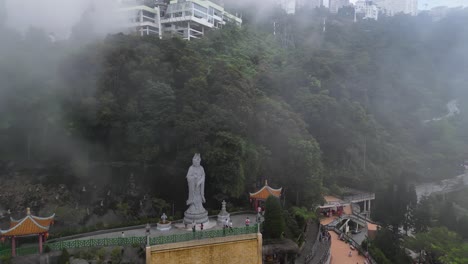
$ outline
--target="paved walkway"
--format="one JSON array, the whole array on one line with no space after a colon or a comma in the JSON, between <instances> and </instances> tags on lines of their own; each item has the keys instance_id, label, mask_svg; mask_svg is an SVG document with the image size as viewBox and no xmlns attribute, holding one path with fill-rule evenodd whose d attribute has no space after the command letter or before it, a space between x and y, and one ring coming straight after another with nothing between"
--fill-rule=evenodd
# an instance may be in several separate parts
<instances>
[{"instance_id":1,"label":"paved walkway","mask_svg":"<svg viewBox=\"0 0 468 264\"><path fill-rule=\"evenodd\" d=\"M173 224L171 230L165 231L159 231L156 227L152 227L150 233L150 237L164 236L177 234L181 234L189 232L192 232L189 224L188 229L181 228L183 229L176 228ZM252 225L255 224L256 214L243 214L239 215L230 216L233 223L233 227L241 227L245 226L245 221L246 217L249 217ZM118 238L122 237L122 231L116 232L111 232L103 234L89 236L76 239L77 240L95 239L102 238ZM146 228L138 228L140 229L135 229L124 231L124 236L129 237L146 236ZM217 225L208 230L222 229L222 226ZM215 219L210 219L210 221L216 221L216 217ZM199 229L199 225L197 225L197 229ZM70 240L75 240L74 238Z\"/></svg>"},{"instance_id":2,"label":"paved walkway","mask_svg":"<svg viewBox=\"0 0 468 264\"><path fill-rule=\"evenodd\" d=\"M350 249L350 245L339 239L337 234L333 231L330 231L331 239L331 255L332 257L331 264L357 264L355 263L361 264L365 263L365 257L359 255L357 250L352 250ZM338 217L336 216L321 218L321 224L325 226L329 224ZM352 235L352 238L359 243L365 238L364 231L358 234ZM351 205L347 204L344 208L344 215L352 215ZM348 255L350 251L352 252L352 256L350 258Z\"/></svg>"},{"instance_id":3,"label":"paved walkway","mask_svg":"<svg viewBox=\"0 0 468 264\"><path fill-rule=\"evenodd\" d=\"M334 232L330 231L331 239L332 239L331 244L331 251L332 259L331 264L361 264L365 263L365 257L360 255L359 255L357 250L352 250L350 249L350 245L340 240L339 241L338 235ZM351 250L353 256L349 257L348 255Z\"/></svg>"}]
</instances>

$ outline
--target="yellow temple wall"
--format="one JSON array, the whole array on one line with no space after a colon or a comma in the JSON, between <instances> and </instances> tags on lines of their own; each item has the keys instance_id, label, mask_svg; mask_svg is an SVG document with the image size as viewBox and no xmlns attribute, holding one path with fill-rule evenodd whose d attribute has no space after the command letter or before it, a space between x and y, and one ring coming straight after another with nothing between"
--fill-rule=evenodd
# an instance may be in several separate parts
<instances>
[{"instance_id":1,"label":"yellow temple wall","mask_svg":"<svg viewBox=\"0 0 468 264\"><path fill-rule=\"evenodd\" d=\"M262 234L247 234L243 235L198 240L146 247L146 263L149 264L237 264L262 264Z\"/></svg>"}]
</instances>

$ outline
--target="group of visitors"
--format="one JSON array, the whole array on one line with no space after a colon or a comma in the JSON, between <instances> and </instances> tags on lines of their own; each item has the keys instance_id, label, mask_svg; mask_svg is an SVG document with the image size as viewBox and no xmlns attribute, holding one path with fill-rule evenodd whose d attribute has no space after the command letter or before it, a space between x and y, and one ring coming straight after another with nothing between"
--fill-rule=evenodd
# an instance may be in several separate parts
<instances>
[{"instance_id":1,"label":"group of visitors","mask_svg":"<svg viewBox=\"0 0 468 264\"><path fill-rule=\"evenodd\" d=\"M232 220L231 220L228 218L226 218L224 222L224 226L223 227L224 229L228 229L228 227L231 232L233 229L233 225Z\"/></svg>"},{"instance_id":2,"label":"group of visitors","mask_svg":"<svg viewBox=\"0 0 468 264\"><path fill-rule=\"evenodd\" d=\"M329 241L331 238L331 236L329 232L328 233L328 229L327 231L322 225L320 229L319 233L320 231L319 237L319 241L322 242L322 241L325 242Z\"/></svg>"}]
</instances>

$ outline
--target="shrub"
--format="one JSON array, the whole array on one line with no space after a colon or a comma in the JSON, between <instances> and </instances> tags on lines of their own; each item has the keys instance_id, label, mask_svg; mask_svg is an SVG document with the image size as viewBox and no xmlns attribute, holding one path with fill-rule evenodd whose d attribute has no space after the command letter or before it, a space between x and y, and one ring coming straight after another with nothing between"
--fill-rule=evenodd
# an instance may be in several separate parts
<instances>
[{"instance_id":1,"label":"shrub","mask_svg":"<svg viewBox=\"0 0 468 264\"><path fill-rule=\"evenodd\" d=\"M66 249L62 249L62 253L58 260L58 264L68 264L69 262L70 256L67 250Z\"/></svg>"}]
</instances>

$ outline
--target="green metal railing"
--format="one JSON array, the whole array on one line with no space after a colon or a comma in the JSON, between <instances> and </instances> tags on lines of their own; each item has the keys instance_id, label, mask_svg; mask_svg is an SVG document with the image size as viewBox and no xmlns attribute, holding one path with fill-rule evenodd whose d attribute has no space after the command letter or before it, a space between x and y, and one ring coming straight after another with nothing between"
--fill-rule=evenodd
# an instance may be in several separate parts
<instances>
[{"instance_id":1,"label":"green metal railing","mask_svg":"<svg viewBox=\"0 0 468 264\"><path fill-rule=\"evenodd\" d=\"M196 232L164 236L152 237L150 239L150 245L156 245L172 243L183 242L192 240L212 238L230 236L257 233L258 228L255 224L254 226L244 227L239 227L230 229L228 228L220 230L196 231Z\"/></svg>"},{"instance_id":2,"label":"green metal railing","mask_svg":"<svg viewBox=\"0 0 468 264\"><path fill-rule=\"evenodd\" d=\"M181 242L200 239L205 239L246 234L257 233L258 228L256 224L255 226L243 227L239 227L230 229L199 231L165 236L151 237L149 239L150 245L156 245ZM92 247L126 246L141 245L147 245L147 236L141 236L139 237L117 238L87 239L88 240L80 240L62 241L51 243L46 243L43 248L47 247L53 251L59 251L63 249L68 249ZM30 255L39 253L38 247L22 247L16 249L16 255L21 256ZM0 251L0 257L11 257L11 249L8 249Z\"/></svg>"},{"instance_id":3,"label":"green metal railing","mask_svg":"<svg viewBox=\"0 0 468 264\"><path fill-rule=\"evenodd\" d=\"M93 247L121 246L125 246L136 245L146 244L146 236L140 237L116 238L91 239L85 240L60 241L55 243L45 244L52 250L58 250L74 248Z\"/></svg>"}]
</instances>

